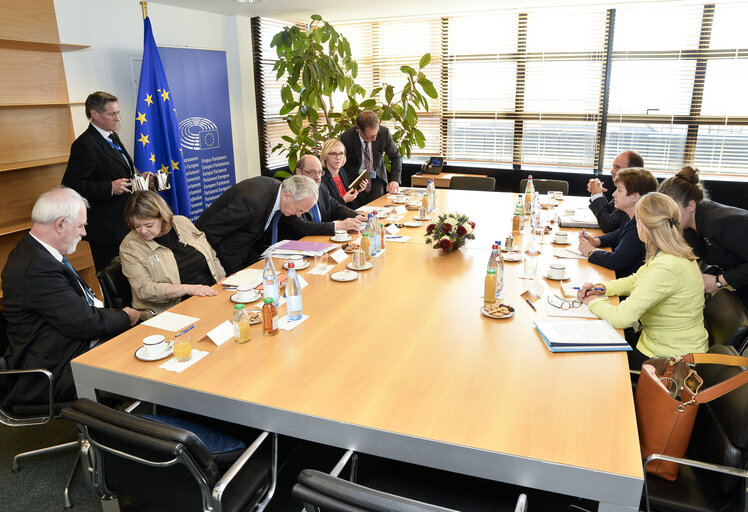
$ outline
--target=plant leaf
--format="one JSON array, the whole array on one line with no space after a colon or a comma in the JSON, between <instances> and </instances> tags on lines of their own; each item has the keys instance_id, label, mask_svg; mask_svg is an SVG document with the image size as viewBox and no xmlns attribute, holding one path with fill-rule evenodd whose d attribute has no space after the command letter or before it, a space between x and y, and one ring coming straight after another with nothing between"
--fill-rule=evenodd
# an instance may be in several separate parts
<instances>
[{"instance_id":1,"label":"plant leaf","mask_svg":"<svg viewBox=\"0 0 748 512\"><path fill-rule=\"evenodd\" d=\"M421 68L421 69L425 67L430 63L431 59L431 54L429 53L425 53L421 58L419 64L419 68Z\"/></svg>"},{"instance_id":2,"label":"plant leaf","mask_svg":"<svg viewBox=\"0 0 748 512\"><path fill-rule=\"evenodd\" d=\"M387 85L385 91L385 98L387 103L390 104L394 95L394 87L391 85Z\"/></svg>"}]
</instances>

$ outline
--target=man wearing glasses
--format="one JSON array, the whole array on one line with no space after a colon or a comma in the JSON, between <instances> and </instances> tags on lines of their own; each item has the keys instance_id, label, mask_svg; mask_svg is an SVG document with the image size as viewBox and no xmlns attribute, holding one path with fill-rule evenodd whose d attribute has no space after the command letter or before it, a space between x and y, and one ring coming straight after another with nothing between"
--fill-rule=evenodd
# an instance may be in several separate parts
<instances>
[{"instance_id":1,"label":"man wearing glasses","mask_svg":"<svg viewBox=\"0 0 748 512\"><path fill-rule=\"evenodd\" d=\"M606 233L613 231L619 228L627 215L623 210L616 209L614 200L608 200L603 193L607 191L601 180L597 178L593 178L588 181L587 189L591 194L589 207L595 215L602 231ZM637 153L633 151L625 151L617 156L612 164L611 175L614 180L620 170L633 167L640 168L644 167L644 162L642 157Z\"/></svg>"},{"instance_id":2,"label":"man wearing glasses","mask_svg":"<svg viewBox=\"0 0 748 512\"><path fill-rule=\"evenodd\" d=\"M298 239L306 236L323 235L333 236L336 230L357 231L362 227L362 223L366 221L366 217L342 204L331 197L326 187L320 187L324 172L319 159L312 155L306 155L299 158L294 174L311 178L317 184L319 193L317 202L310 210L299 217L287 216L281 219L280 231L279 235L281 239Z\"/></svg>"},{"instance_id":3,"label":"man wearing glasses","mask_svg":"<svg viewBox=\"0 0 748 512\"><path fill-rule=\"evenodd\" d=\"M359 174L365 170L369 172L370 184L359 196L361 204L365 204L385 194L385 192L398 193L402 170L401 155L388 129L380 125L380 121L373 111L362 111L356 119L356 126L345 131L340 138L346 149L347 159L344 168L348 175L349 180L353 181ZM390 172L386 170L383 158L385 152L390 160Z\"/></svg>"}]
</instances>

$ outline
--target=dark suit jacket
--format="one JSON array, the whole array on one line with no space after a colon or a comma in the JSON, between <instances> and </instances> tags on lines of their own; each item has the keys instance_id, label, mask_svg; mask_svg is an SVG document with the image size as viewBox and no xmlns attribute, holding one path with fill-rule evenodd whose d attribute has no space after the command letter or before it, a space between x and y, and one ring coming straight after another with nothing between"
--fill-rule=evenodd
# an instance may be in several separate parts
<instances>
[{"instance_id":1,"label":"dark suit jacket","mask_svg":"<svg viewBox=\"0 0 748 512\"><path fill-rule=\"evenodd\" d=\"M69 360L88 350L91 341L97 339L107 339L131 327L129 317L124 311L90 307L75 275L62 263L57 261L41 244L27 233L11 252L2 273L4 312L8 324L7 333L10 346L9 367L17 369L46 368L54 375L55 399L62 401L74 399L75 393ZM45 402L48 397L47 378L41 380L37 377L25 377L14 380L5 403L22 403Z\"/></svg>"},{"instance_id":2,"label":"dark suit jacket","mask_svg":"<svg viewBox=\"0 0 748 512\"><path fill-rule=\"evenodd\" d=\"M301 217L291 216L283 216L280 221L279 230L279 239L299 239L306 236L323 235L333 236L334 232L334 221L342 219L356 217L359 213L336 201L332 198L324 186L320 185L319 192L319 196L317 204L319 208L321 221L323 221L318 223L314 222L311 212L304 213Z\"/></svg>"},{"instance_id":3,"label":"dark suit jacket","mask_svg":"<svg viewBox=\"0 0 748 512\"><path fill-rule=\"evenodd\" d=\"M388 129L380 125L376 140L372 144L372 164L378 178L387 183L394 181L400 183L402 170L401 156ZM363 149L359 135L354 126L345 131L340 138L346 149L346 162L343 168L347 173L350 181L354 180L360 172ZM391 165L389 176L385 168L383 157L384 152L388 155Z\"/></svg>"},{"instance_id":4,"label":"dark suit jacket","mask_svg":"<svg viewBox=\"0 0 748 512\"><path fill-rule=\"evenodd\" d=\"M689 229L684 230L684 237L704 263L711 265L716 265L722 269L725 280L736 289L743 302L748 306L748 210L728 206L708 200L703 200L697 206L695 214L696 231Z\"/></svg>"},{"instance_id":5,"label":"dark suit jacket","mask_svg":"<svg viewBox=\"0 0 748 512\"><path fill-rule=\"evenodd\" d=\"M221 263L228 275L238 271L259 260L267 242L265 238L265 225L275 203L281 182L274 178L261 176L244 180L228 189L200 216L195 224L197 228L205 233L209 242L216 252Z\"/></svg>"},{"instance_id":6,"label":"dark suit jacket","mask_svg":"<svg viewBox=\"0 0 748 512\"><path fill-rule=\"evenodd\" d=\"M620 210L615 207L614 201L609 201L603 196L590 202L589 207L596 217L601 229L604 233L608 233L614 231L620 227L627 215L624 211Z\"/></svg>"},{"instance_id":7,"label":"dark suit jacket","mask_svg":"<svg viewBox=\"0 0 748 512\"><path fill-rule=\"evenodd\" d=\"M618 229L599 237L602 247L613 247L613 252L599 251L594 251L587 260L593 263L614 270L617 279L629 276L636 272L644 262L645 252L645 244L639 239L636 227L636 218L629 219L626 214L624 221Z\"/></svg>"},{"instance_id":8,"label":"dark suit jacket","mask_svg":"<svg viewBox=\"0 0 748 512\"><path fill-rule=\"evenodd\" d=\"M89 125L88 129L79 136L72 144L68 164L62 180L62 184L75 190L89 201L91 207L88 213L87 238L92 247L92 252L96 253L98 246L114 247L114 255L118 254L119 245L129 231L123 216L125 206L130 194L112 195L111 182L121 178L133 178L132 160L124 147L122 148L130 164L130 168L125 162L121 153L112 147L93 126Z\"/></svg>"},{"instance_id":9,"label":"dark suit jacket","mask_svg":"<svg viewBox=\"0 0 748 512\"><path fill-rule=\"evenodd\" d=\"M334 181L330 173L325 168L325 172L321 180L320 190L325 187L331 198L344 205L347 206L347 205L340 194ZM347 173L344 168L341 168L339 175L344 186L347 190L350 184Z\"/></svg>"}]
</instances>

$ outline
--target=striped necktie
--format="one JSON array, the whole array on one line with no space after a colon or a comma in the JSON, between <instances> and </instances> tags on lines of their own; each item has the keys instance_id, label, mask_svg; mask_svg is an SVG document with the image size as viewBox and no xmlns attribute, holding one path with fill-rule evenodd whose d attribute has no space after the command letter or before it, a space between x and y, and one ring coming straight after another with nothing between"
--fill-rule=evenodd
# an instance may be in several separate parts
<instances>
[{"instance_id":1,"label":"striped necktie","mask_svg":"<svg viewBox=\"0 0 748 512\"><path fill-rule=\"evenodd\" d=\"M310 211L314 222L316 223L320 223L321 221L321 217L318 206L319 205L315 204Z\"/></svg>"},{"instance_id":2,"label":"striped necktie","mask_svg":"<svg viewBox=\"0 0 748 512\"><path fill-rule=\"evenodd\" d=\"M77 279L80 285L84 292L87 301L90 306L94 306L94 295L92 290L88 287L74 268L69 261L64 255L61 262L70 269L73 273Z\"/></svg>"},{"instance_id":3,"label":"striped necktie","mask_svg":"<svg viewBox=\"0 0 748 512\"><path fill-rule=\"evenodd\" d=\"M369 173L370 178L365 189L368 193L371 189L371 185L376 175L372 169L371 155L368 142L364 142L364 167Z\"/></svg>"}]
</instances>

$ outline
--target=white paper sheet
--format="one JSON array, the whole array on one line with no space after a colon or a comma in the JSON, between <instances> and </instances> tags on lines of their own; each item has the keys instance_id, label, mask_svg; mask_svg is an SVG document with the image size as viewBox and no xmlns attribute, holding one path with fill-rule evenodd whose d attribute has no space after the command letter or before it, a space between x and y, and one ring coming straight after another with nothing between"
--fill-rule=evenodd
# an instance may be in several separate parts
<instances>
[{"instance_id":1,"label":"white paper sheet","mask_svg":"<svg viewBox=\"0 0 748 512\"><path fill-rule=\"evenodd\" d=\"M199 318L178 314L167 311L162 313L142 323L145 325L162 329L169 331L176 332L181 330L193 323L199 321Z\"/></svg>"},{"instance_id":2,"label":"white paper sheet","mask_svg":"<svg viewBox=\"0 0 748 512\"><path fill-rule=\"evenodd\" d=\"M197 350L193 349L191 358L185 362L178 362L176 358L172 358L167 361L159 366L159 367L169 371L180 373L191 366L196 363L209 354L209 352Z\"/></svg>"},{"instance_id":3,"label":"white paper sheet","mask_svg":"<svg viewBox=\"0 0 748 512\"><path fill-rule=\"evenodd\" d=\"M228 277L221 283L225 286L233 286L246 285L254 288L261 284L262 284L264 269L244 269L231 276Z\"/></svg>"},{"instance_id":4,"label":"white paper sheet","mask_svg":"<svg viewBox=\"0 0 748 512\"><path fill-rule=\"evenodd\" d=\"M279 328L284 330L289 331L293 329L308 318L309 318L309 315L302 315L301 319L293 321L290 320L287 315L282 316L278 322Z\"/></svg>"}]
</instances>

